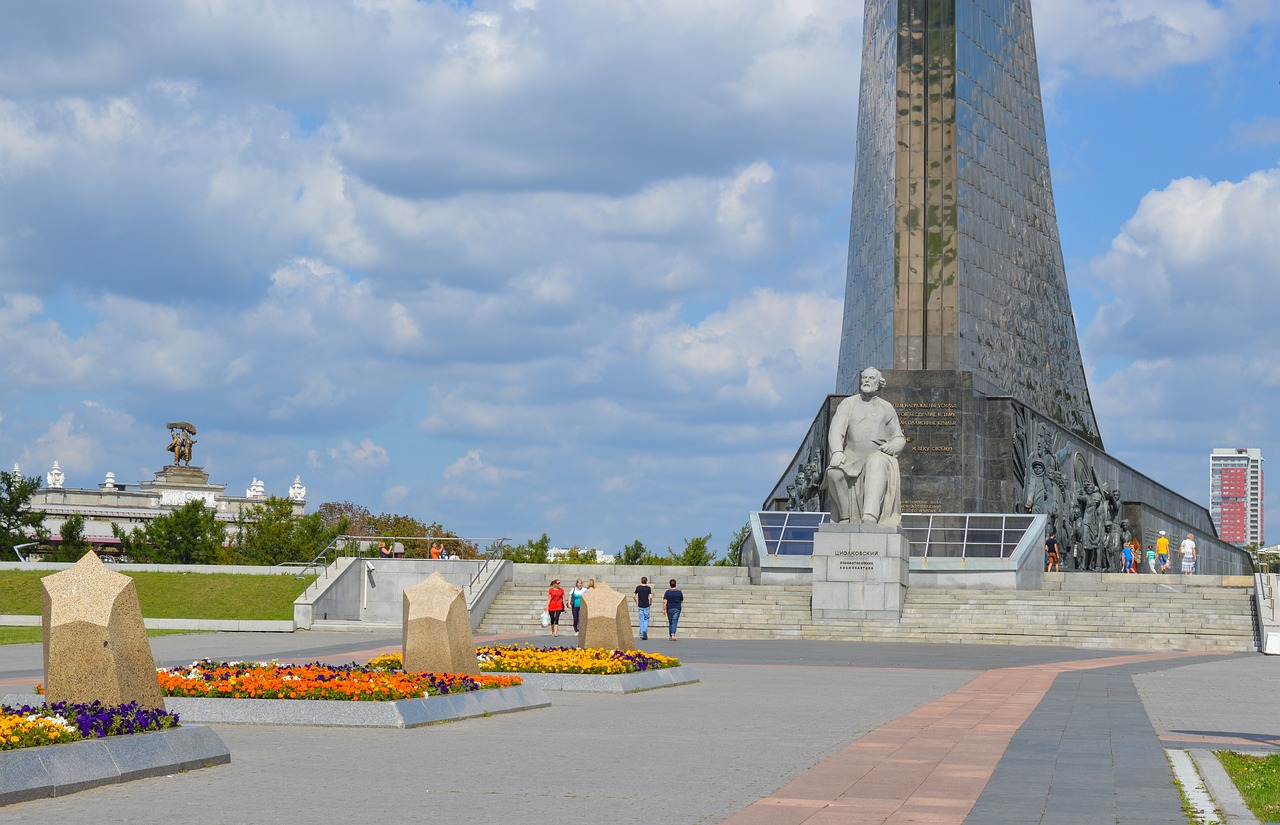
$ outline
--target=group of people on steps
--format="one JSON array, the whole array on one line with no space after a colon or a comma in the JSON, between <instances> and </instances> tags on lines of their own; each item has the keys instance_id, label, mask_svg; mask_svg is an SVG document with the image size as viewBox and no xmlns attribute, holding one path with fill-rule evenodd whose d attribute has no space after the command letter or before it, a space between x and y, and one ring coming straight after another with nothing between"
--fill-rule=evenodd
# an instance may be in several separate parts
<instances>
[{"instance_id":1,"label":"group of people on steps","mask_svg":"<svg viewBox=\"0 0 1280 825\"><path fill-rule=\"evenodd\" d=\"M567 592L562 587L559 579L552 580L548 593L547 612L552 636L558 636L559 623L567 604L572 616L574 633L579 632L581 607L586 594L596 586L593 578L584 586L582 579L577 579L573 588ZM676 641L678 624L683 605L683 592L678 588L677 579L669 579L669 588L663 593L662 606L667 618L670 641ZM633 593L633 600L637 606L641 640L648 640L653 589L648 582L648 577L643 577Z\"/></svg>"}]
</instances>

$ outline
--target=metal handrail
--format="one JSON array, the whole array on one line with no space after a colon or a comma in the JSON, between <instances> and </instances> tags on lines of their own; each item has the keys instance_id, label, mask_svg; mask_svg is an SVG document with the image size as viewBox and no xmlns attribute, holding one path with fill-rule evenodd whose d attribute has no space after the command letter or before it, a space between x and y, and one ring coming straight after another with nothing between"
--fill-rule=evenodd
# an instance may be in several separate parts
<instances>
[{"instance_id":1,"label":"metal handrail","mask_svg":"<svg viewBox=\"0 0 1280 825\"><path fill-rule=\"evenodd\" d=\"M24 548L38 546L41 542L30 542L14 545L12 548L19 560L24 563L28 561L29 559L23 556L20 551Z\"/></svg>"},{"instance_id":2,"label":"metal handrail","mask_svg":"<svg viewBox=\"0 0 1280 825\"><path fill-rule=\"evenodd\" d=\"M502 558L503 543L510 540L506 537L492 540L485 540L493 542L481 565L469 579L467 587L468 595L471 595L475 584L485 572L490 563L496 558Z\"/></svg>"},{"instance_id":3,"label":"metal handrail","mask_svg":"<svg viewBox=\"0 0 1280 825\"><path fill-rule=\"evenodd\" d=\"M320 568L327 571L328 564L326 560L331 550L340 550L341 554L335 554L334 559L346 557L364 557L364 552L360 543L377 541L404 542L410 541L439 543L450 542L457 542L479 546L483 543L491 543L490 551L481 570L482 571L496 551L500 553L503 543L510 540L508 537L493 538L414 536L355 535L343 534L336 537L296 574L295 578L303 578L310 571ZM354 542L355 551L350 550Z\"/></svg>"}]
</instances>

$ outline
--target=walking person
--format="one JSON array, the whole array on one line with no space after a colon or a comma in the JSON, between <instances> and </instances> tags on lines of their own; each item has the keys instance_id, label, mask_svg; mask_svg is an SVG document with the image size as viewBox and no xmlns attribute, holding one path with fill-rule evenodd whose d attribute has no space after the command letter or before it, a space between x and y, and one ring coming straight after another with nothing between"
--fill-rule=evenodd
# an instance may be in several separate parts
<instances>
[{"instance_id":1,"label":"walking person","mask_svg":"<svg viewBox=\"0 0 1280 825\"><path fill-rule=\"evenodd\" d=\"M1060 572L1060 549L1055 530L1051 531L1045 542L1046 564L1046 572Z\"/></svg>"},{"instance_id":2,"label":"walking person","mask_svg":"<svg viewBox=\"0 0 1280 825\"><path fill-rule=\"evenodd\" d=\"M575 633L579 632L580 613L582 604L582 597L586 594L587 589L583 584L583 580L577 578L574 588L569 592L571 610L573 619L573 628Z\"/></svg>"},{"instance_id":3,"label":"walking person","mask_svg":"<svg viewBox=\"0 0 1280 825\"><path fill-rule=\"evenodd\" d=\"M1196 571L1196 545L1190 532L1181 543L1179 548L1180 564L1182 574L1194 574Z\"/></svg>"},{"instance_id":4,"label":"walking person","mask_svg":"<svg viewBox=\"0 0 1280 825\"><path fill-rule=\"evenodd\" d=\"M1156 545L1157 561L1160 573L1167 573L1169 565L1169 540L1166 535L1165 531L1161 530Z\"/></svg>"},{"instance_id":5,"label":"walking person","mask_svg":"<svg viewBox=\"0 0 1280 825\"><path fill-rule=\"evenodd\" d=\"M642 577L641 584L636 587L633 596L638 608L639 627L641 640L647 640L650 616L652 589L648 584L648 577Z\"/></svg>"},{"instance_id":6,"label":"walking person","mask_svg":"<svg viewBox=\"0 0 1280 825\"><path fill-rule=\"evenodd\" d=\"M671 641L677 640L676 636L679 619L682 610L683 600L683 592L679 590L675 579L669 579L669 588L663 595L663 607L668 619L669 631Z\"/></svg>"},{"instance_id":7,"label":"walking person","mask_svg":"<svg viewBox=\"0 0 1280 825\"><path fill-rule=\"evenodd\" d=\"M560 617L564 610L564 603L565 591L561 588L559 579L554 579L551 583L548 593L547 609L550 619L550 624L552 636L558 636L558 626Z\"/></svg>"},{"instance_id":8,"label":"walking person","mask_svg":"<svg viewBox=\"0 0 1280 825\"><path fill-rule=\"evenodd\" d=\"M1155 548L1149 543L1146 550L1147 568L1149 573L1157 573L1157 554Z\"/></svg>"}]
</instances>

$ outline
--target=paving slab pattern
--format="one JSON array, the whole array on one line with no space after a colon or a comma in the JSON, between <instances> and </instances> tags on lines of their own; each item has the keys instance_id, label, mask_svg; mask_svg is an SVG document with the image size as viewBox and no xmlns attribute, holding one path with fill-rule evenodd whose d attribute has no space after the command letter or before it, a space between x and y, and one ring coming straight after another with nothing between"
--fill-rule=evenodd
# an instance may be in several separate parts
<instances>
[{"instance_id":1,"label":"paving slab pattern","mask_svg":"<svg viewBox=\"0 0 1280 825\"><path fill-rule=\"evenodd\" d=\"M1280 674L1280 661L1251 655L1134 654L1061 648L873 643L661 639L641 647L676 656L697 669L700 684L627 696L556 694L552 708L407 732L219 727L234 762L213 772L153 779L0 810L0 822L171 822L178 799L184 821L197 823L307 822L417 817L428 821L552 823L807 823L1004 823L1183 822L1161 746L1171 731L1206 730L1257 738L1272 736L1275 718L1250 711L1251 685ZM301 632L288 638L270 634L219 634L154 638L158 662L179 664L197 657L349 662L397 647L397 636ZM39 674L39 646L0 647L0 685ZM1195 705L1164 700L1173 687L1205 692Z\"/></svg>"},{"instance_id":2,"label":"paving slab pattern","mask_svg":"<svg viewBox=\"0 0 1280 825\"><path fill-rule=\"evenodd\" d=\"M234 757L213 780L193 773L92 790L67 798L20 804L0 810L0 823L43 821L63 824L112 822L172 824L176 815L185 823L291 823L395 821L565 823L714 823L773 790L776 786L873 729L970 682L975 671L706 664L696 666L700 683L624 696L558 692L551 708L406 731L214 726Z\"/></svg>"}]
</instances>

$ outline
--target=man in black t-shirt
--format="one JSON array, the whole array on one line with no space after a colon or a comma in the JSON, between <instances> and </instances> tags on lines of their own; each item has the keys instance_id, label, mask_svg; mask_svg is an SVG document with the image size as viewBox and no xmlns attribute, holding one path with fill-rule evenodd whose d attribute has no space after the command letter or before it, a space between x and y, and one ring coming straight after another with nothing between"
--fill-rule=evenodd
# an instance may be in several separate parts
<instances>
[{"instance_id":1,"label":"man in black t-shirt","mask_svg":"<svg viewBox=\"0 0 1280 825\"><path fill-rule=\"evenodd\" d=\"M1060 572L1060 548L1055 532L1051 531L1045 542L1046 564L1046 572Z\"/></svg>"},{"instance_id":2,"label":"man in black t-shirt","mask_svg":"<svg viewBox=\"0 0 1280 825\"><path fill-rule=\"evenodd\" d=\"M637 603L641 640L647 640L651 605L652 589L647 583L647 577L642 577L641 584L635 588L633 599Z\"/></svg>"}]
</instances>

